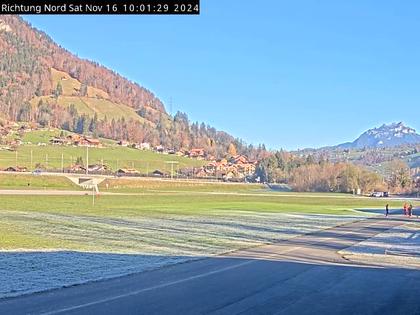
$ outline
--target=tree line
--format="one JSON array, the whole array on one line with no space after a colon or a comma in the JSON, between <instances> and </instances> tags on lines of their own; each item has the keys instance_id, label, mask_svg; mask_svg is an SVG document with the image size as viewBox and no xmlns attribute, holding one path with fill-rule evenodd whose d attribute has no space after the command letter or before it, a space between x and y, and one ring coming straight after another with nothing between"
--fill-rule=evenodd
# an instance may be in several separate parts
<instances>
[{"instance_id":1,"label":"tree line","mask_svg":"<svg viewBox=\"0 0 420 315\"><path fill-rule=\"evenodd\" d=\"M408 193L416 191L420 188L419 181L414 181L410 174L410 170L408 166L405 162L399 160L395 160L388 165L387 175L382 175L361 166L343 162L333 163L325 159L321 156L316 157L309 155L302 157L297 156L285 151L278 151L263 159L257 165L255 176L263 182L274 183L282 183L290 185L296 191L321 192L334 192L353 193L360 189L362 192L383 191L390 191L396 193Z\"/></svg>"}]
</instances>

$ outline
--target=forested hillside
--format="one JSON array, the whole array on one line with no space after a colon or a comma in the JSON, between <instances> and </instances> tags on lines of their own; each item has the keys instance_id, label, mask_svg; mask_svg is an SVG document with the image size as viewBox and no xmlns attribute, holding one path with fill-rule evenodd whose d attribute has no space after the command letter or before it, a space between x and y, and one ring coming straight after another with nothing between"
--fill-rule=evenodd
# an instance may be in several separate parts
<instances>
[{"instance_id":1,"label":"forested hillside","mask_svg":"<svg viewBox=\"0 0 420 315\"><path fill-rule=\"evenodd\" d=\"M159 145L176 150L197 147L204 148L208 154L221 157L229 153L247 154L252 158L258 158L265 150L263 146L256 148L246 145L225 132L218 131L204 123L191 123L185 113L177 113L173 118L166 113L163 103L150 91L95 62L81 59L58 45L47 34L33 28L19 16L0 16L0 106L1 118L13 121L35 122L41 125L60 128L80 133L86 133L118 140L128 140L132 142L149 142L154 145Z\"/></svg>"}]
</instances>

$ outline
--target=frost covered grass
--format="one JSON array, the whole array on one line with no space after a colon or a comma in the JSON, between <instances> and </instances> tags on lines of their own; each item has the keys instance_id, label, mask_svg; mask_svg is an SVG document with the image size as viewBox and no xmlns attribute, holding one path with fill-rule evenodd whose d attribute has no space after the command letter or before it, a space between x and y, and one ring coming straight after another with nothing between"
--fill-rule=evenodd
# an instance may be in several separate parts
<instances>
[{"instance_id":1,"label":"frost covered grass","mask_svg":"<svg viewBox=\"0 0 420 315\"><path fill-rule=\"evenodd\" d=\"M127 224L141 220L155 220L172 224L178 219L187 217L197 221L204 219L220 229L216 223L220 220L230 220L239 224L243 221L252 222L255 218L249 215L258 214L269 220L271 214L303 214L346 215L353 216L359 214L352 209L359 208L381 208L382 201L369 199L353 198L316 198L301 196L266 195L252 194L241 195L195 194L185 193L148 193L126 196L115 196L108 195L97 198L94 206L92 206L92 196L0 196L0 249L14 249L27 248L34 249L51 247L51 243L60 243L54 247L79 250L80 242L69 248L67 244L72 241L73 235L84 235L93 227L85 225L94 221L99 222L112 222L110 226L116 229L126 228L146 232L145 227ZM56 233L43 233L41 228L59 230L64 229L69 225L77 230L68 235L61 236ZM102 226L98 225L93 228L101 230ZM98 234L96 242L102 242ZM120 222L128 222L125 226Z\"/></svg>"},{"instance_id":2,"label":"frost covered grass","mask_svg":"<svg viewBox=\"0 0 420 315\"><path fill-rule=\"evenodd\" d=\"M0 297L12 296L148 270L175 263L223 253L234 250L277 241L358 219L365 214L352 210L358 208L381 208L382 201L349 197L335 198L294 194L285 195L252 193L218 194L203 191L199 193L185 191L176 193L164 191L146 192L135 195L105 195L97 198L93 207L91 196L0 196L0 284Z\"/></svg>"},{"instance_id":3,"label":"frost covered grass","mask_svg":"<svg viewBox=\"0 0 420 315\"><path fill-rule=\"evenodd\" d=\"M11 231L20 231L24 237L14 238L20 242L21 248L16 248L16 244L0 242L6 247L0 251L0 298L24 294L155 269L163 266L211 256L242 248L283 240L294 236L357 219L350 216L325 216L233 211L231 214L194 216L190 215L174 215L119 218L42 213L38 212L1 211L1 226L8 222Z\"/></svg>"},{"instance_id":4,"label":"frost covered grass","mask_svg":"<svg viewBox=\"0 0 420 315\"><path fill-rule=\"evenodd\" d=\"M367 240L361 242L344 250L340 251L341 254L351 259L358 261L370 261L380 263L390 264L402 266L413 266L420 267L420 221L413 219L413 222L408 223L401 225L379 234Z\"/></svg>"}]
</instances>

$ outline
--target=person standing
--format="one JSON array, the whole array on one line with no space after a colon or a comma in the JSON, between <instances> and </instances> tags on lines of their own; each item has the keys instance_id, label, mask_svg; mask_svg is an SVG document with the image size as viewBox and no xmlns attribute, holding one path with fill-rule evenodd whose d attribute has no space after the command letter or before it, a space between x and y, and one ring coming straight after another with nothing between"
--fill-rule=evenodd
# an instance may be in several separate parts
<instances>
[{"instance_id":1,"label":"person standing","mask_svg":"<svg viewBox=\"0 0 420 315\"><path fill-rule=\"evenodd\" d=\"M411 203L408 207L408 215L411 219L412 213L412 207L413 207Z\"/></svg>"},{"instance_id":2,"label":"person standing","mask_svg":"<svg viewBox=\"0 0 420 315\"><path fill-rule=\"evenodd\" d=\"M403 206L404 215L407 216L407 210L408 206L406 202L405 202Z\"/></svg>"},{"instance_id":3,"label":"person standing","mask_svg":"<svg viewBox=\"0 0 420 315\"><path fill-rule=\"evenodd\" d=\"M389 204L386 204L385 210L385 214L387 218L389 214Z\"/></svg>"}]
</instances>

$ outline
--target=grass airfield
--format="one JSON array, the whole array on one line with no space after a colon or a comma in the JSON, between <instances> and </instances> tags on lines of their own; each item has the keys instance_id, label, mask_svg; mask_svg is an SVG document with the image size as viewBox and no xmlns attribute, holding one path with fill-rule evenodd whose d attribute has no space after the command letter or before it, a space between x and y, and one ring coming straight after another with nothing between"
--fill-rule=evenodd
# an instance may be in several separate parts
<instances>
[{"instance_id":1,"label":"grass airfield","mask_svg":"<svg viewBox=\"0 0 420 315\"><path fill-rule=\"evenodd\" d=\"M355 209L383 209L387 201L391 207L400 208L401 201L355 197L341 194L295 193L274 192L261 185L214 183L144 179L107 179L100 187L101 195L96 197L94 205L92 195L65 195L66 191L80 189L63 177L0 174L0 229L0 264L6 268L0 281L9 284L0 290L0 297L12 296L153 269L167 265L288 239L300 235L358 220L370 214ZM3 190L27 189L28 180L33 190L62 190L64 195L11 195Z\"/></svg>"},{"instance_id":2,"label":"grass airfield","mask_svg":"<svg viewBox=\"0 0 420 315\"><path fill-rule=\"evenodd\" d=\"M400 201L391 201L380 199L361 198L340 194L294 193L272 192L262 185L252 184L203 183L197 182L157 180L149 179L108 179L100 185L101 195L96 197L93 205L92 195L70 196L62 196L29 195L21 196L9 195L5 191L0 197L0 250L15 250L19 249L32 250L59 249L101 251L132 252L138 250L158 252L164 247L170 247L174 244L193 243L198 247L220 242L226 245L223 249L229 250L255 244L260 241L264 243L276 238L273 234L280 232L283 226L276 221L279 217L304 216L319 216L313 220L315 229L321 217L353 217L362 217L367 214L356 210L369 208L382 209L387 201L393 207L400 207ZM67 190L81 190L64 177L0 174L0 189ZM181 224L180 233L172 233L171 224ZM268 236L253 240L254 232L265 234L269 230ZM233 235L225 234L227 224L222 222L230 222ZM146 228L152 221L160 227L156 230ZM215 231L210 237L207 228L211 226ZM127 244L123 240L122 235L127 235ZM160 241L156 242L156 235L160 235ZM110 235L115 235L115 242Z\"/></svg>"}]
</instances>

